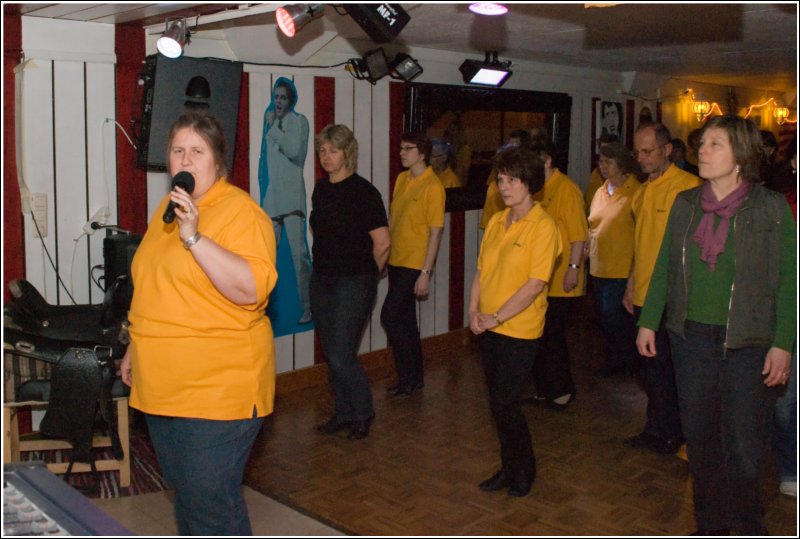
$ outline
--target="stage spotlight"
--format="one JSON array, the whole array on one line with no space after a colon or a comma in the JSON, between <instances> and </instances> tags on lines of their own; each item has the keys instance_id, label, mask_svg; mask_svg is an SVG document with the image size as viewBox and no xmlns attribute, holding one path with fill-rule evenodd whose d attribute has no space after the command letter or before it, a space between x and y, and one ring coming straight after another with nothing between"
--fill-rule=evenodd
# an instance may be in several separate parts
<instances>
[{"instance_id":1,"label":"stage spotlight","mask_svg":"<svg viewBox=\"0 0 800 539\"><path fill-rule=\"evenodd\" d=\"M295 4L282 7L276 10L276 20L279 27L284 34L288 37L294 37L295 33L322 12L324 8L324 4Z\"/></svg>"},{"instance_id":2,"label":"stage spotlight","mask_svg":"<svg viewBox=\"0 0 800 539\"><path fill-rule=\"evenodd\" d=\"M509 68L511 64L511 61L501 62L498 60L496 51L487 51L485 61L465 60L459 68L462 74L464 83L471 84L495 87L499 87L503 85L513 73Z\"/></svg>"},{"instance_id":3,"label":"stage spotlight","mask_svg":"<svg viewBox=\"0 0 800 539\"><path fill-rule=\"evenodd\" d=\"M374 85L380 79L389 74L389 69L388 60L384 51L381 47L367 52L362 58L349 60L346 66L346 70L350 72L356 79L362 80L366 80Z\"/></svg>"},{"instance_id":4,"label":"stage spotlight","mask_svg":"<svg viewBox=\"0 0 800 539\"><path fill-rule=\"evenodd\" d=\"M186 18L174 20L171 25L168 18L166 22L167 29L157 41L157 48L160 53L169 58L177 58L181 56L183 52L184 46L190 43L190 35L186 27Z\"/></svg>"},{"instance_id":5,"label":"stage spotlight","mask_svg":"<svg viewBox=\"0 0 800 539\"><path fill-rule=\"evenodd\" d=\"M408 55L403 53L398 53L389 65L389 73L392 78L399 79L408 82L412 80L423 72L423 69L417 61Z\"/></svg>"}]
</instances>

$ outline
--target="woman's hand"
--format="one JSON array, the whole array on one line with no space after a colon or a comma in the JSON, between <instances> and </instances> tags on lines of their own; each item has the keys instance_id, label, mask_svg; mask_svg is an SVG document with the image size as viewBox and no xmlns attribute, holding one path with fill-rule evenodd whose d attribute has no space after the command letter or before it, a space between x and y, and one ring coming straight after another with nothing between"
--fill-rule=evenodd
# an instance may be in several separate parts
<instances>
[{"instance_id":1,"label":"woman's hand","mask_svg":"<svg viewBox=\"0 0 800 539\"><path fill-rule=\"evenodd\" d=\"M192 197L186 191L181 188L176 186L170 194L170 200L177 205L175 211L178 221L180 239L184 241L195 235L198 231L199 211Z\"/></svg>"},{"instance_id":2,"label":"woman's hand","mask_svg":"<svg viewBox=\"0 0 800 539\"><path fill-rule=\"evenodd\" d=\"M786 384L789 378L791 366L791 352L775 347L771 347L767 353L761 375L765 375L764 384L770 387L782 384Z\"/></svg>"},{"instance_id":3,"label":"woman's hand","mask_svg":"<svg viewBox=\"0 0 800 539\"><path fill-rule=\"evenodd\" d=\"M131 358L130 353L130 345L126 350L121 362L120 367L120 373L121 379L124 384L128 386L132 386Z\"/></svg>"},{"instance_id":4,"label":"woman's hand","mask_svg":"<svg viewBox=\"0 0 800 539\"><path fill-rule=\"evenodd\" d=\"M570 292L575 289L578 284L579 278L579 274L580 268L575 268L569 267L566 272L564 276L563 283L563 288L566 293Z\"/></svg>"},{"instance_id":5,"label":"woman's hand","mask_svg":"<svg viewBox=\"0 0 800 539\"><path fill-rule=\"evenodd\" d=\"M415 295L419 298L423 298L427 297L429 293L430 281L430 274L422 272L421 271L415 283L414 290Z\"/></svg>"},{"instance_id":6,"label":"woman's hand","mask_svg":"<svg viewBox=\"0 0 800 539\"><path fill-rule=\"evenodd\" d=\"M478 335L488 330L493 329L499 326L497 319L493 315L476 312L470 314L470 329L474 334Z\"/></svg>"},{"instance_id":7,"label":"woman's hand","mask_svg":"<svg viewBox=\"0 0 800 539\"><path fill-rule=\"evenodd\" d=\"M656 357L655 331L643 327L639 329L636 341L636 344L639 354L646 357Z\"/></svg>"}]
</instances>

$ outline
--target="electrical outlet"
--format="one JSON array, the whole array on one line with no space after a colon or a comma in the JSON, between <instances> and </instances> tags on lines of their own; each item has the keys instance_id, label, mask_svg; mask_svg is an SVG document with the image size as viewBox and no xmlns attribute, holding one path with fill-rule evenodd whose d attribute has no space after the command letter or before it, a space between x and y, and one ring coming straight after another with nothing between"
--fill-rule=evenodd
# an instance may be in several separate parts
<instances>
[{"instance_id":1,"label":"electrical outlet","mask_svg":"<svg viewBox=\"0 0 800 539\"><path fill-rule=\"evenodd\" d=\"M97 210L93 216L83 225L83 230L88 236L94 233L96 229L92 227L92 224L96 223L102 226L107 224L108 218L111 215L107 206L103 206Z\"/></svg>"},{"instance_id":2,"label":"electrical outlet","mask_svg":"<svg viewBox=\"0 0 800 539\"><path fill-rule=\"evenodd\" d=\"M48 233L48 199L46 193L35 193L31 195L31 215L35 220L35 224L33 227L33 238L47 237Z\"/></svg>"}]
</instances>

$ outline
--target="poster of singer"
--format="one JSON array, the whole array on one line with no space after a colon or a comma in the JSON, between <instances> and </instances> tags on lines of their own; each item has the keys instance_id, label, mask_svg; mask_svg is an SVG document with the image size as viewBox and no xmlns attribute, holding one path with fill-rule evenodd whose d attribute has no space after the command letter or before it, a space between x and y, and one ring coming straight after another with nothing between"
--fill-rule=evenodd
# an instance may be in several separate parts
<instances>
[{"instance_id":1,"label":"poster of singer","mask_svg":"<svg viewBox=\"0 0 800 539\"><path fill-rule=\"evenodd\" d=\"M271 102L265 111L258 173L260 192L260 204L272 220L277 242L277 258L278 282L272 293L267 310L276 337L313 329L309 297L309 285L312 267L307 238L307 221L306 194L303 176L303 169L308 148L309 124L305 116L294 111L299 97L294 82L284 77L279 77L273 85Z\"/></svg>"}]
</instances>

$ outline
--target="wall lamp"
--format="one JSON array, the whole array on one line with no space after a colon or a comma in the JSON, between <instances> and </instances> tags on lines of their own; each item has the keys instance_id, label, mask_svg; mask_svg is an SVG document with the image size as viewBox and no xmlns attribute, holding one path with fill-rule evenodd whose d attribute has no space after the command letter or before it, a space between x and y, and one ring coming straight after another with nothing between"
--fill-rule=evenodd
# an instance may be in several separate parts
<instances>
[{"instance_id":1,"label":"wall lamp","mask_svg":"<svg viewBox=\"0 0 800 539\"><path fill-rule=\"evenodd\" d=\"M284 34L288 37L294 37L295 33L320 14L321 14L324 8L324 4L295 4L282 7L276 10L276 20L279 27Z\"/></svg>"},{"instance_id":2,"label":"wall lamp","mask_svg":"<svg viewBox=\"0 0 800 539\"><path fill-rule=\"evenodd\" d=\"M459 69L462 74L464 83L486 86L499 87L503 85L513 73L510 69L511 61L502 62L498 60L497 51L487 51L484 62L473 60L466 60L460 65Z\"/></svg>"},{"instance_id":3,"label":"wall lamp","mask_svg":"<svg viewBox=\"0 0 800 539\"><path fill-rule=\"evenodd\" d=\"M170 25L170 19L166 19L166 30L157 41L157 49L163 55L169 58L177 58L182 55L184 47L190 43L190 34L187 28L185 18L173 19Z\"/></svg>"},{"instance_id":4,"label":"wall lamp","mask_svg":"<svg viewBox=\"0 0 800 539\"><path fill-rule=\"evenodd\" d=\"M789 114L789 109L784 106L775 106L773 113L774 117L778 125L782 125L787 121Z\"/></svg>"},{"instance_id":5,"label":"wall lamp","mask_svg":"<svg viewBox=\"0 0 800 539\"><path fill-rule=\"evenodd\" d=\"M710 103L702 98L698 100L696 95L694 96L692 104L692 111L695 115L698 122L701 122L707 114L709 114L711 107Z\"/></svg>"},{"instance_id":6,"label":"wall lamp","mask_svg":"<svg viewBox=\"0 0 800 539\"><path fill-rule=\"evenodd\" d=\"M378 48L367 52L362 58L350 59L344 68L357 79L367 81L374 85L379 80L388 75L394 78L407 82L413 79L423 72L423 69L417 61L405 53L398 53L390 63L383 48Z\"/></svg>"}]
</instances>

